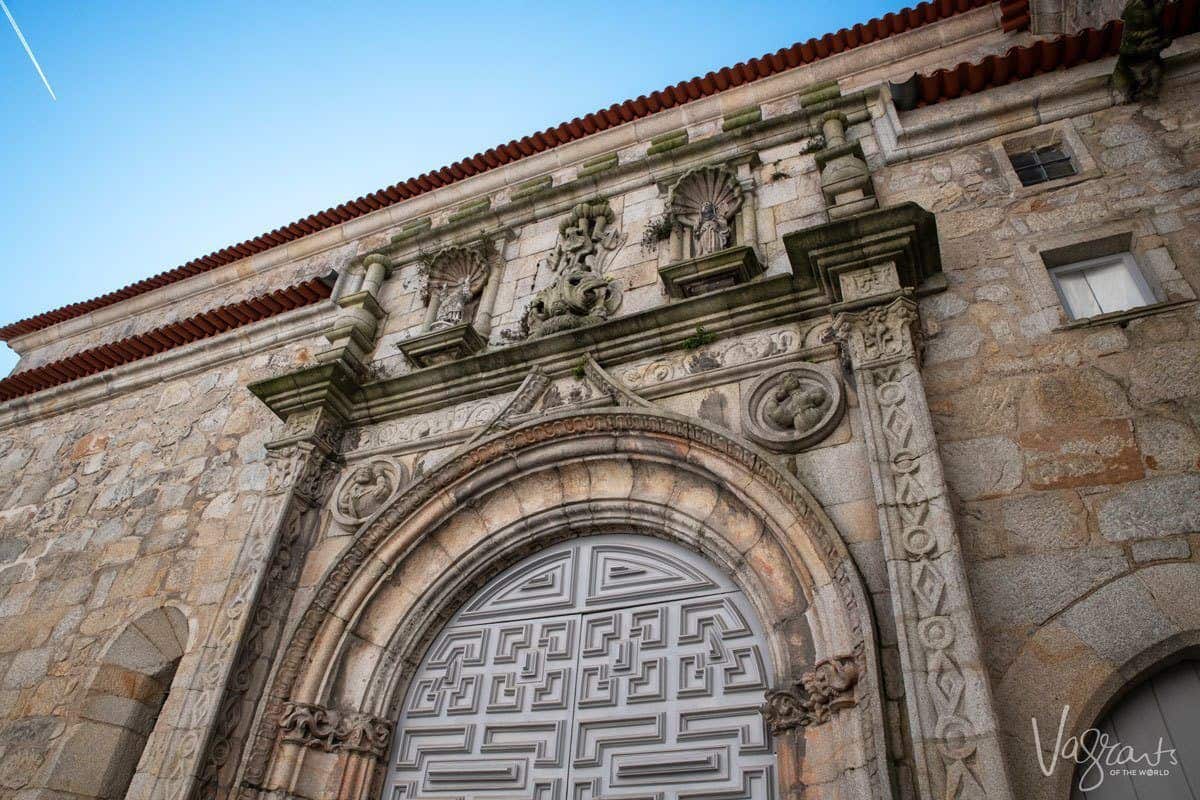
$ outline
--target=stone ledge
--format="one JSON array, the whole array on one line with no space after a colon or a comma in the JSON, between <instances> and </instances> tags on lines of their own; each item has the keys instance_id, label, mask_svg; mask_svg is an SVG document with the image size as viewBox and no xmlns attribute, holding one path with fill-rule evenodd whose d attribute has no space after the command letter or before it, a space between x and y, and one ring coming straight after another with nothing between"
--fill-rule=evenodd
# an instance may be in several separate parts
<instances>
[{"instance_id":1,"label":"stone ledge","mask_svg":"<svg viewBox=\"0 0 1200 800\"><path fill-rule=\"evenodd\" d=\"M486 342L468 322L451 327L434 331L399 341L395 346L417 367L425 367L465 358L485 348Z\"/></svg>"},{"instance_id":2,"label":"stone ledge","mask_svg":"<svg viewBox=\"0 0 1200 800\"><path fill-rule=\"evenodd\" d=\"M693 297L745 283L762 274L763 269L753 249L747 245L726 249L709 255L682 261L659 268L658 272L669 295L676 299Z\"/></svg>"}]
</instances>

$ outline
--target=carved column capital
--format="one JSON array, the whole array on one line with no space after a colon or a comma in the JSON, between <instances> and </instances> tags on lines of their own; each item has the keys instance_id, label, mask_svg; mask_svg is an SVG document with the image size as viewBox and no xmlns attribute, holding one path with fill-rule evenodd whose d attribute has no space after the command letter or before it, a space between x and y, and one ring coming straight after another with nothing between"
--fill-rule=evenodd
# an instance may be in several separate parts
<instances>
[{"instance_id":1,"label":"carved column capital","mask_svg":"<svg viewBox=\"0 0 1200 800\"><path fill-rule=\"evenodd\" d=\"M361 712L345 712L325 708L315 704L287 702L279 724L285 741L294 743L328 752L355 752L367 754L377 759L384 757L388 747L392 726L389 721Z\"/></svg>"},{"instance_id":2,"label":"carved column capital","mask_svg":"<svg viewBox=\"0 0 1200 800\"><path fill-rule=\"evenodd\" d=\"M893 364L910 358L919 362L921 346L919 319L916 303L909 296L901 296L886 305L870 307L862 311L838 313L834 318L831 330L831 338L838 342L847 361L856 369Z\"/></svg>"},{"instance_id":3,"label":"carved column capital","mask_svg":"<svg viewBox=\"0 0 1200 800\"><path fill-rule=\"evenodd\" d=\"M319 505L327 494L336 471L337 451L342 430L338 421L324 409L316 408L290 414L282 436L266 445L268 469L267 494L282 494L294 488L296 497L311 506Z\"/></svg>"},{"instance_id":4,"label":"carved column capital","mask_svg":"<svg viewBox=\"0 0 1200 800\"><path fill-rule=\"evenodd\" d=\"M768 691L763 705L760 710L772 732L777 735L796 728L822 724L830 720L834 712L856 706L855 690L863 671L863 651L861 645L851 654L838 656L818 662L789 688Z\"/></svg>"}]
</instances>

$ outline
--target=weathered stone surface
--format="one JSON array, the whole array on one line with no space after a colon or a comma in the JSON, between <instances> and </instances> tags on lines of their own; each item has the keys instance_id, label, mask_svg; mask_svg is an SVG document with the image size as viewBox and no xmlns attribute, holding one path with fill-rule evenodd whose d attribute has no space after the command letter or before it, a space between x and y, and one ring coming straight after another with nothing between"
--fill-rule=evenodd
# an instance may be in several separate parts
<instances>
[{"instance_id":1,"label":"weathered stone surface","mask_svg":"<svg viewBox=\"0 0 1200 800\"><path fill-rule=\"evenodd\" d=\"M946 479L951 489L963 500L1002 496L1012 491L1022 483L1023 470L1017 445L1012 440L1001 437L984 437L966 441L945 443L940 447L945 463Z\"/></svg>"},{"instance_id":2,"label":"weathered stone surface","mask_svg":"<svg viewBox=\"0 0 1200 800\"><path fill-rule=\"evenodd\" d=\"M1104 420L1088 424L1060 425L1022 433L1018 441L1024 455L1029 486L1035 489L1069 488L1101 484L1120 484L1140 479L1144 473L1140 452L1137 447L1131 423L1126 420L1112 421Z\"/></svg>"},{"instance_id":3,"label":"weathered stone surface","mask_svg":"<svg viewBox=\"0 0 1200 800\"><path fill-rule=\"evenodd\" d=\"M1007 498L1002 501L1002 522L1010 543L1015 549L1029 551L1054 550L1086 544L1088 536L1086 524L1086 509L1075 493L1049 492L1040 492Z\"/></svg>"},{"instance_id":4,"label":"weathered stone surface","mask_svg":"<svg viewBox=\"0 0 1200 800\"><path fill-rule=\"evenodd\" d=\"M1035 555L1011 556L972 565L969 576L973 595L985 625L1040 625L1094 588L1105 583L1129 568L1123 553L1117 547L1078 550L1071 553L1042 553Z\"/></svg>"},{"instance_id":5,"label":"weathered stone surface","mask_svg":"<svg viewBox=\"0 0 1200 800\"><path fill-rule=\"evenodd\" d=\"M1178 475L1151 478L1131 484L1099 502L1096 511L1101 535L1110 542L1172 535L1200 530L1200 475Z\"/></svg>"},{"instance_id":6,"label":"weathered stone surface","mask_svg":"<svg viewBox=\"0 0 1200 800\"><path fill-rule=\"evenodd\" d=\"M1159 560L1176 559L1187 559L1191 554L1191 549L1186 538L1172 538L1174 539L1137 541L1132 543L1131 550L1134 560L1140 563Z\"/></svg>"}]
</instances>

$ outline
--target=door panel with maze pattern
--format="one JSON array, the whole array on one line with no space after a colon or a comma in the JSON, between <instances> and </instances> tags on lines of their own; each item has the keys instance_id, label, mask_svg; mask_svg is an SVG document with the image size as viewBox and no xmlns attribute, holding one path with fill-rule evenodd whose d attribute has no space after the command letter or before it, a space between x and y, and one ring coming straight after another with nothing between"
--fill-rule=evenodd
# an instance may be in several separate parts
<instances>
[{"instance_id":1,"label":"door panel with maze pattern","mask_svg":"<svg viewBox=\"0 0 1200 800\"><path fill-rule=\"evenodd\" d=\"M756 800L775 797L774 755L758 705L771 680L765 645L752 607L734 585L698 555L661 540L632 536L604 536L574 540L532 556L489 583L439 634L410 684L396 732L384 800L487 798L498 800Z\"/></svg>"}]
</instances>

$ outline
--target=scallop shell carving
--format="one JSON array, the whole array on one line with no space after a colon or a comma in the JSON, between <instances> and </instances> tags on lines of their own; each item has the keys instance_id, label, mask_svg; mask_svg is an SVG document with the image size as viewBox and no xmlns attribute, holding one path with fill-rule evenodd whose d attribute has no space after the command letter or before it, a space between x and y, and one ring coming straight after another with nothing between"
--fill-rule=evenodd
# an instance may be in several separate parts
<instances>
[{"instance_id":1,"label":"scallop shell carving","mask_svg":"<svg viewBox=\"0 0 1200 800\"><path fill-rule=\"evenodd\" d=\"M731 245L734 218L743 203L743 190L735 175L725 168L718 166L706 166L689 170L676 181L669 194L667 209L673 220L688 230L694 242L695 255L700 256L715 252Z\"/></svg>"}]
</instances>

